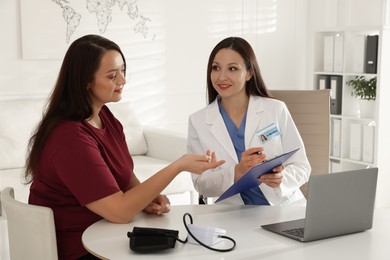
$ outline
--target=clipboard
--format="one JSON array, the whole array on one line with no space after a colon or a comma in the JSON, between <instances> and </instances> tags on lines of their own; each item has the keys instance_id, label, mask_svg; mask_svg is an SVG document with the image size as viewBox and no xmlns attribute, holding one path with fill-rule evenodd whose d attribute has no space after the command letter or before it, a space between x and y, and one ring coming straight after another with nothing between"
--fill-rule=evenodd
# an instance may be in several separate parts
<instances>
[{"instance_id":1,"label":"clipboard","mask_svg":"<svg viewBox=\"0 0 390 260\"><path fill-rule=\"evenodd\" d=\"M256 165L242 176L242 177L221 195L215 202L216 203L220 201L230 197L236 194L250 189L259 185L259 181L257 179L263 174L271 172L273 168L283 164L286 160L290 158L290 157L301 148L296 149L291 151L283 154L265 162Z\"/></svg>"}]
</instances>

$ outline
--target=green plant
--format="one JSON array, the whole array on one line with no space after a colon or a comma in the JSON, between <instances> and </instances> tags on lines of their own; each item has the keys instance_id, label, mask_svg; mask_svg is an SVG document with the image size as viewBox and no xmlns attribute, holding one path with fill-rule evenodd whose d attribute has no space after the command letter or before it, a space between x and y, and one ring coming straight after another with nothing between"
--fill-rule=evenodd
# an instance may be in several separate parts
<instances>
[{"instance_id":1,"label":"green plant","mask_svg":"<svg viewBox=\"0 0 390 260\"><path fill-rule=\"evenodd\" d=\"M347 84L348 86L352 87L352 95L358 98L366 100L375 100L376 98L376 82L377 78L375 77L367 79L366 77L362 76L355 76L355 78L348 81Z\"/></svg>"}]
</instances>

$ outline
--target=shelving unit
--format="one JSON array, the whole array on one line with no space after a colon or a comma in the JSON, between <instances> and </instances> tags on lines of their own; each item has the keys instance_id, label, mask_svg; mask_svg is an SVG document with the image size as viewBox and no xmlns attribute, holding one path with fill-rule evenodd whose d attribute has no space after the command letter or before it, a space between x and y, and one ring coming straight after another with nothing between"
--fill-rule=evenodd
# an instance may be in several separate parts
<instances>
[{"instance_id":1,"label":"shelving unit","mask_svg":"<svg viewBox=\"0 0 390 260\"><path fill-rule=\"evenodd\" d=\"M314 47L314 86L319 89L324 87L332 89L331 94L334 99L336 92L335 85L330 82L331 77L337 77L341 78L340 84L341 92L337 98L341 98L341 108L340 113L331 114L331 119L330 158L330 171L335 172L347 170L372 167L377 165L378 115L378 96L380 92L380 68L382 46L385 46L382 41L382 28L337 28L315 32ZM375 101L369 101L371 109L367 111L362 111L362 105L358 98L352 96L352 88L346 84L347 82L357 76L363 76L367 78L377 77L377 97ZM365 73L365 61L366 39L367 35L378 35L378 43L377 68L376 73ZM333 46L328 45L332 38L333 40ZM324 82L324 76L328 76L328 81ZM334 56L330 57L330 53Z\"/></svg>"}]
</instances>

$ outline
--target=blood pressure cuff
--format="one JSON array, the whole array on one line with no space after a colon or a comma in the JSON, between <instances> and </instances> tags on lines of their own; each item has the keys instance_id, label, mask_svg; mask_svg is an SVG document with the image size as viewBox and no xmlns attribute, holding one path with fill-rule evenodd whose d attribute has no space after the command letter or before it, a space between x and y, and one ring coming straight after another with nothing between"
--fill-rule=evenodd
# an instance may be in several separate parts
<instances>
[{"instance_id":1,"label":"blood pressure cuff","mask_svg":"<svg viewBox=\"0 0 390 260\"><path fill-rule=\"evenodd\" d=\"M154 228L138 227L134 227L132 232L128 232L127 235L130 240L129 245L131 250L140 253L148 253L167 249L174 248L176 240L177 240L179 231L173 230Z\"/></svg>"}]
</instances>

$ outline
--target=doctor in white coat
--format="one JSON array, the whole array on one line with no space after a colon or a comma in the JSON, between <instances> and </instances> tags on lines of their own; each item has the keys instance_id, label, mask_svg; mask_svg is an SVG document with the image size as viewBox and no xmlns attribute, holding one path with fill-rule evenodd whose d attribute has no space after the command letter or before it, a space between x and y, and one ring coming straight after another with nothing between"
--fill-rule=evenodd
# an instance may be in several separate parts
<instances>
[{"instance_id":1,"label":"doctor in white coat","mask_svg":"<svg viewBox=\"0 0 390 260\"><path fill-rule=\"evenodd\" d=\"M201 154L205 152L212 156L212 160L223 159L226 163L215 169L206 171L199 175L192 174L193 183L197 191L205 197L219 197L244 174L255 165L295 149L300 148L295 154L282 165L274 168L272 172L262 175L259 179L260 185L250 190L221 201L225 203L237 204L276 205L286 205L294 203L304 203L305 199L299 187L308 181L311 170L306 154L303 142L291 116L286 106L283 102L270 97L261 75L254 51L247 41L238 37L229 37L218 43L210 54L207 71L207 85L209 105L191 115L189 119L188 140L188 152Z\"/></svg>"}]
</instances>

